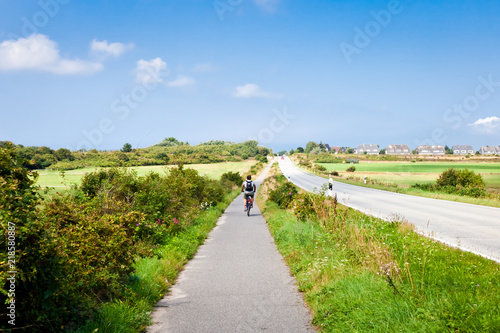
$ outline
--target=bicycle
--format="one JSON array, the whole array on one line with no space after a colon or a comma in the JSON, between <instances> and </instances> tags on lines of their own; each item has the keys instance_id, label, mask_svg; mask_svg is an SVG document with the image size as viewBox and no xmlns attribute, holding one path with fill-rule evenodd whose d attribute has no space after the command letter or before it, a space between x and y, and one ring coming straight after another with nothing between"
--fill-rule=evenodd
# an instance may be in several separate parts
<instances>
[{"instance_id":1,"label":"bicycle","mask_svg":"<svg viewBox=\"0 0 500 333\"><path fill-rule=\"evenodd\" d=\"M247 216L250 216L250 210L252 206L252 204L250 198L247 198L246 201L246 208Z\"/></svg>"}]
</instances>

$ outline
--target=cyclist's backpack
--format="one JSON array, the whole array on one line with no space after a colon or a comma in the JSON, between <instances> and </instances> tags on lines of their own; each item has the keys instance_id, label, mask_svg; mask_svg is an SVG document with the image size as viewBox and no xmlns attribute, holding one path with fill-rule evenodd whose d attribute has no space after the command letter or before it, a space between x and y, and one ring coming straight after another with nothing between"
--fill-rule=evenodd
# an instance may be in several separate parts
<instances>
[{"instance_id":1,"label":"cyclist's backpack","mask_svg":"<svg viewBox=\"0 0 500 333\"><path fill-rule=\"evenodd\" d=\"M248 181L247 179L246 184L245 191L249 192L253 192L254 190L253 182L252 181Z\"/></svg>"}]
</instances>

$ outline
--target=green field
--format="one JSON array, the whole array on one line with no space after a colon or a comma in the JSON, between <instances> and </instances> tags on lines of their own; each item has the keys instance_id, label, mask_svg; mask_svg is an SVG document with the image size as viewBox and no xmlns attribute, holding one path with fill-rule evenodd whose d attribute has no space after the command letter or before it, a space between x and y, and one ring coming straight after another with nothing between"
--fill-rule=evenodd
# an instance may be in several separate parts
<instances>
[{"instance_id":1,"label":"green field","mask_svg":"<svg viewBox=\"0 0 500 333\"><path fill-rule=\"evenodd\" d=\"M362 162L358 164L354 164L356 171L375 172L391 172L400 173L404 172L417 173L440 173L450 168L461 169L468 169L478 173L495 173L500 174L500 163L463 163L459 162L455 163L427 162L418 162L414 163L408 162ZM331 170L343 171L349 166L345 164L339 164L326 163L320 164Z\"/></svg>"},{"instance_id":2,"label":"green field","mask_svg":"<svg viewBox=\"0 0 500 333\"><path fill-rule=\"evenodd\" d=\"M350 175L360 177L366 176L370 179L377 180L381 182L390 182L405 186L417 183L427 183L435 181L443 171L451 168L460 169L468 169L481 174L485 180L487 188L491 188L500 189L500 163L464 163L418 162L414 163L408 162L362 162L354 165L357 170L353 173L345 173L344 175ZM338 171L342 173L351 165L344 164L320 163L330 171Z\"/></svg>"},{"instance_id":3,"label":"green field","mask_svg":"<svg viewBox=\"0 0 500 333\"><path fill-rule=\"evenodd\" d=\"M39 176L37 184L43 188L47 187L62 188L67 188L71 184L78 184L83 176L87 173L92 172L100 168L84 168L82 169L68 171L64 173L64 180L60 172L51 170L37 170ZM218 179L222 174L230 171L233 172L243 172L249 169L256 162L252 160L251 161L218 163L214 164L201 164L185 165L186 168L191 168L197 170L201 175L205 175L212 179ZM164 173L169 168L174 167L170 165L168 166L156 166L128 167L128 169L136 170L138 175L142 176L150 172Z\"/></svg>"}]
</instances>

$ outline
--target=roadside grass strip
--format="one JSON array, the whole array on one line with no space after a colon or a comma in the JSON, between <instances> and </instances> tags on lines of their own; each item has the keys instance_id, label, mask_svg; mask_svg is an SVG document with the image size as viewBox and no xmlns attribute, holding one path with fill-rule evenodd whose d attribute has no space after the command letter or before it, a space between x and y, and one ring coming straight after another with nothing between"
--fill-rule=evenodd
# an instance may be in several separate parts
<instances>
[{"instance_id":1,"label":"roadside grass strip","mask_svg":"<svg viewBox=\"0 0 500 333\"><path fill-rule=\"evenodd\" d=\"M183 232L170 239L168 243L155 248L153 257L137 258L134 266L135 272L130 278L129 286L131 290L130 296L126 299L104 304L98 313L96 320L74 331L80 333L100 332L111 333L129 333L143 332L148 326L152 324L150 315L155 305L168 291L175 282L178 275L186 263L193 258L199 246L203 244L210 231L215 227L218 219L227 207L240 193L239 189L228 194L224 201L200 214L188 228Z\"/></svg>"},{"instance_id":2,"label":"roadside grass strip","mask_svg":"<svg viewBox=\"0 0 500 333\"><path fill-rule=\"evenodd\" d=\"M313 323L324 332L500 332L500 266L496 263L473 254L448 247L436 241L417 234L409 223L402 221L387 222L361 213L341 205L326 197L300 192L294 199L296 204L308 195L315 208L314 213L301 219L290 209L282 209L275 203L260 196L259 203L279 250L286 260L313 315ZM264 193L280 187L286 180L280 176L267 178L260 190Z\"/></svg>"}]
</instances>

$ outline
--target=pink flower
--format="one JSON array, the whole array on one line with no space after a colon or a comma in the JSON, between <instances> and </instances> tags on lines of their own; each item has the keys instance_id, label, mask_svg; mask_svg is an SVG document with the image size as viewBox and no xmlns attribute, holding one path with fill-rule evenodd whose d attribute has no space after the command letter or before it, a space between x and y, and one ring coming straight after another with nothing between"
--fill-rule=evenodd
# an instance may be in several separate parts
<instances>
[{"instance_id":1,"label":"pink flower","mask_svg":"<svg viewBox=\"0 0 500 333\"><path fill-rule=\"evenodd\" d=\"M291 191L289 194L290 195L292 195Z\"/></svg>"}]
</instances>

